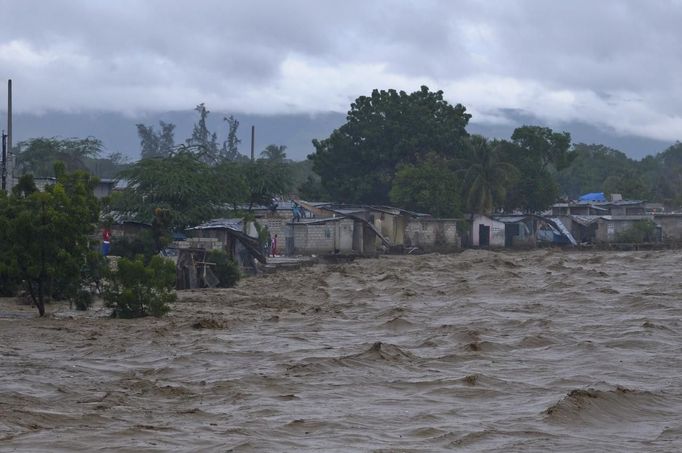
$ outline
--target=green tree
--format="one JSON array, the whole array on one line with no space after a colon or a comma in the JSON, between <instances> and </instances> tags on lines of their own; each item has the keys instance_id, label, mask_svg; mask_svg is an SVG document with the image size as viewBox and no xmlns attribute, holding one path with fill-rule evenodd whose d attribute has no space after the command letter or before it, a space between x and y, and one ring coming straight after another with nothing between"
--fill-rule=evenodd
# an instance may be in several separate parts
<instances>
[{"instance_id":1,"label":"green tree","mask_svg":"<svg viewBox=\"0 0 682 453\"><path fill-rule=\"evenodd\" d=\"M501 158L518 169L519 175L516 182L507 192L506 208L510 210L519 209L529 212L537 212L545 209L555 202L559 195L559 189L554 177L555 173L569 166L576 154L570 150L570 136L567 132L557 133L546 127L530 126L523 126L515 130L511 138L511 142L502 142L500 146Z\"/></svg>"},{"instance_id":2,"label":"green tree","mask_svg":"<svg viewBox=\"0 0 682 453\"><path fill-rule=\"evenodd\" d=\"M156 132L153 126L148 126L141 124L136 125L139 138L140 138L141 154L141 159L160 157L167 157L172 153L175 146L174 137L175 124L159 121L160 132Z\"/></svg>"},{"instance_id":3,"label":"green tree","mask_svg":"<svg viewBox=\"0 0 682 453\"><path fill-rule=\"evenodd\" d=\"M430 155L422 162L415 164L402 164L397 170L390 193L390 201L403 208L415 211L428 213L437 217L455 217L461 214L461 203L459 195L460 187L458 175L450 167L448 162L436 155Z\"/></svg>"},{"instance_id":4,"label":"green tree","mask_svg":"<svg viewBox=\"0 0 682 453\"><path fill-rule=\"evenodd\" d=\"M0 236L2 269L12 269L17 281L22 282L42 317L45 312L45 304L49 298L74 298L85 279L81 272L86 264L90 246L89 237L93 233L99 214L98 202L93 193L97 180L84 172L66 173L63 164L57 163L54 170L57 180L55 184L47 186L43 193L27 188L15 192L8 198L3 198L1 218L3 226Z\"/></svg>"},{"instance_id":5,"label":"green tree","mask_svg":"<svg viewBox=\"0 0 682 453\"><path fill-rule=\"evenodd\" d=\"M208 129L207 124L207 119L210 112L206 108L203 102L195 107L199 115L199 121L194 125L191 137L185 141L187 146L198 149L201 160L205 163L214 164L220 160L220 155L217 140L217 135L215 132L211 133Z\"/></svg>"},{"instance_id":6,"label":"green tree","mask_svg":"<svg viewBox=\"0 0 682 453\"><path fill-rule=\"evenodd\" d=\"M465 196L467 208L471 213L481 213L489 215L494 211L495 207L501 206L505 201L508 189L516 180L518 176L518 170L512 165L502 160L501 151L501 143L497 142L490 143L482 136L475 135L470 138L463 169L459 171L463 173Z\"/></svg>"},{"instance_id":7,"label":"green tree","mask_svg":"<svg viewBox=\"0 0 682 453\"><path fill-rule=\"evenodd\" d=\"M95 158L101 153L102 145L100 140L90 137L84 139L74 138L61 139L56 137L48 138L40 137L21 142L17 146L17 165L21 173L31 173L37 177L54 177L54 164L59 161L63 162L68 171L86 170L86 160Z\"/></svg>"},{"instance_id":8,"label":"green tree","mask_svg":"<svg viewBox=\"0 0 682 453\"><path fill-rule=\"evenodd\" d=\"M255 205L269 205L273 197L288 193L292 187L292 181L289 167L281 162L262 159L254 161L248 161L239 163L239 167L247 187L247 194L246 201L249 205L249 210Z\"/></svg>"},{"instance_id":9,"label":"green tree","mask_svg":"<svg viewBox=\"0 0 682 453\"><path fill-rule=\"evenodd\" d=\"M260 154L261 158L274 162L278 162L281 163L285 161L286 157L286 145L277 145L271 144L266 147Z\"/></svg>"},{"instance_id":10,"label":"green tree","mask_svg":"<svg viewBox=\"0 0 682 453\"><path fill-rule=\"evenodd\" d=\"M240 156L238 149L241 140L237 137L237 133L240 122L231 115L228 117L224 117L223 120L228 124L228 129L227 140L223 142L223 144L220 155L221 160L228 160L232 161L237 160Z\"/></svg>"},{"instance_id":11,"label":"green tree","mask_svg":"<svg viewBox=\"0 0 682 453\"><path fill-rule=\"evenodd\" d=\"M173 262L157 255L152 257L147 266L141 256L133 260L122 258L118 263L118 269L110 275L104 290L104 298L106 305L114 309L113 316L124 318L136 318L150 315L159 317L171 310L168 304L174 302L177 296L174 291L176 280L176 270Z\"/></svg>"},{"instance_id":12,"label":"green tree","mask_svg":"<svg viewBox=\"0 0 682 453\"><path fill-rule=\"evenodd\" d=\"M185 149L169 157L158 159L142 159L120 173L120 177L128 179L128 188L111 199L111 208L126 214L138 221L151 222L156 208L167 209L171 220L171 229L181 230L217 216L222 210L222 196L216 189L216 182L213 169L200 160L198 156Z\"/></svg>"},{"instance_id":13,"label":"green tree","mask_svg":"<svg viewBox=\"0 0 682 453\"><path fill-rule=\"evenodd\" d=\"M465 129L470 117L465 108L459 104L452 106L444 100L442 91L431 92L424 85L421 90L408 94L403 91L389 90L374 90L370 96L361 96L352 104L345 123L324 140L314 140L315 152L307 157L313 161L313 169L320 177L324 187L334 199L347 202L384 203L389 202L389 194L397 168L401 165L418 163L430 152L449 158L459 157L464 139L468 135Z\"/></svg>"},{"instance_id":14,"label":"green tree","mask_svg":"<svg viewBox=\"0 0 682 453\"><path fill-rule=\"evenodd\" d=\"M647 162L651 167L653 171L650 180L652 191L657 200L662 202L669 206L674 207L682 206L682 143L677 142L655 157L654 162ZM646 163L643 161L642 166Z\"/></svg>"},{"instance_id":15,"label":"green tree","mask_svg":"<svg viewBox=\"0 0 682 453\"><path fill-rule=\"evenodd\" d=\"M574 145L573 150L575 156L570 165L557 173L556 178L559 185L561 194L571 199L577 199L580 195L591 192L603 191L607 193L621 193L625 196L637 198L645 196L646 186L637 167L637 162L629 158L622 152L603 145L593 144L589 145L580 143ZM635 185L641 186L637 189Z\"/></svg>"},{"instance_id":16,"label":"green tree","mask_svg":"<svg viewBox=\"0 0 682 453\"><path fill-rule=\"evenodd\" d=\"M213 269L215 274L219 281L218 287L223 288L227 288L235 286L239 280L241 276L238 264L224 252L219 250L214 250L209 253L207 258L209 262L215 263Z\"/></svg>"}]
</instances>

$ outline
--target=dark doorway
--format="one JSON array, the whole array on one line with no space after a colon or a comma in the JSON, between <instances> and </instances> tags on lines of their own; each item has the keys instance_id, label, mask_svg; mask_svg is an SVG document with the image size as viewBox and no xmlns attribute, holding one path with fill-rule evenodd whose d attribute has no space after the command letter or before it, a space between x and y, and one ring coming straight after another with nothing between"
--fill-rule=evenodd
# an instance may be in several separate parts
<instances>
[{"instance_id":1,"label":"dark doorway","mask_svg":"<svg viewBox=\"0 0 682 453\"><path fill-rule=\"evenodd\" d=\"M520 235L520 224L516 223L512 224L505 224L505 247L513 247L513 238Z\"/></svg>"},{"instance_id":2,"label":"dark doorway","mask_svg":"<svg viewBox=\"0 0 682 453\"><path fill-rule=\"evenodd\" d=\"M490 244L490 227L482 224L479 224L479 246L482 247L488 247Z\"/></svg>"}]
</instances>

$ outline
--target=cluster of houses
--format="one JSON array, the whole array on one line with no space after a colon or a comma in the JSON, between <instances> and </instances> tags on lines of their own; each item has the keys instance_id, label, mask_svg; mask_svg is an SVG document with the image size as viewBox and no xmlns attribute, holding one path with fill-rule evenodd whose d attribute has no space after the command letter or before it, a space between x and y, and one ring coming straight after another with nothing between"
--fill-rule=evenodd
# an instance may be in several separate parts
<instances>
[{"instance_id":1,"label":"cluster of houses","mask_svg":"<svg viewBox=\"0 0 682 453\"><path fill-rule=\"evenodd\" d=\"M189 229L186 238L176 241L169 252L178 263L180 287L210 286L204 265L204 281L201 275L201 263L205 263L207 251L220 248L233 257L243 269L257 271L258 263L265 264L270 258L259 230L267 227L269 236L277 238L277 254L284 257L307 256L374 256L386 253L452 252L464 248L531 248L550 245L573 246L588 244L606 244L618 242L622 233L642 221L650 221L654 228L653 241L673 243L682 242L682 214L664 212L661 205L622 199L617 195L589 194L577 201L557 203L544 214L499 214L491 216L476 214L457 219L434 218L430 215L387 206L338 204L298 200L280 201L270 206L250 206L255 220L246 222L239 218L215 219ZM139 223L121 222L112 229L114 237L132 234L145 226Z\"/></svg>"}]
</instances>

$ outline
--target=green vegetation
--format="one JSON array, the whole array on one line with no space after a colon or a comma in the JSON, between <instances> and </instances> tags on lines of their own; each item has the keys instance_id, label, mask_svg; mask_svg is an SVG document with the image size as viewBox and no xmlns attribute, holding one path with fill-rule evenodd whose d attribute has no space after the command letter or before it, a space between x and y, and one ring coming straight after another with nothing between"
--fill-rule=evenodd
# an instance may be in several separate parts
<instances>
[{"instance_id":1,"label":"green vegetation","mask_svg":"<svg viewBox=\"0 0 682 453\"><path fill-rule=\"evenodd\" d=\"M111 273L104 288L103 297L107 306L113 308L113 316L123 318L135 318L151 315L159 318L170 310L169 304L175 301L177 296L174 291L176 279L176 270L173 262L159 256L153 256L146 266L142 256L132 260L123 258L119 260L117 270Z\"/></svg>"},{"instance_id":2,"label":"green vegetation","mask_svg":"<svg viewBox=\"0 0 682 453\"><path fill-rule=\"evenodd\" d=\"M432 92L425 86L418 91L410 94L393 90L374 90L370 96L361 96L352 105L347 117L347 122L337 129L326 139L313 141L316 151L308 157L313 163L313 169L321 178L322 184L333 200L341 202L386 204L390 201L390 193L398 167L409 165L418 165L430 153L449 159L458 158L468 135L465 129L471 115L460 105L452 106L444 100L442 91Z\"/></svg>"},{"instance_id":3,"label":"green vegetation","mask_svg":"<svg viewBox=\"0 0 682 453\"><path fill-rule=\"evenodd\" d=\"M241 277L238 264L225 253L219 250L212 250L207 257L208 262L214 263L215 265L212 269L219 282L218 287L223 288L227 288L235 286Z\"/></svg>"},{"instance_id":4,"label":"green vegetation","mask_svg":"<svg viewBox=\"0 0 682 453\"><path fill-rule=\"evenodd\" d=\"M0 195L0 243L4 244L0 251L0 274L3 278L3 293L9 293L13 287L23 286L41 315L45 314L45 304L50 299L74 299L83 285L88 283L89 272L82 272L91 249L90 239L99 215L99 205L92 192L97 180L84 172L66 173L63 163L59 162L54 167L56 182L41 192L37 191L30 175L24 176L10 196Z\"/></svg>"}]
</instances>

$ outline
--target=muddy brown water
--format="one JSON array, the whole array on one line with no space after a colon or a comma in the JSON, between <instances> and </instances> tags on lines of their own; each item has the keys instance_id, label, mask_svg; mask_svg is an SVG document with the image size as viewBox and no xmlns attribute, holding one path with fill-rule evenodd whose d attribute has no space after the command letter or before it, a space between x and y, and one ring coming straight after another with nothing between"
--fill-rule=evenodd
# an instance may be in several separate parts
<instances>
[{"instance_id":1,"label":"muddy brown water","mask_svg":"<svg viewBox=\"0 0 682 453\"><path fill-rule=\"evenodd\" d=\"M681 252L568 252L541 250L518 253L468 251L453 255L391 256L339 265L322 265L245 280L235 289L182 292L170 315L162 319L119 320L89 316L72 318L66 307L50 307L57 312L47 319L27 318L30 309L5 300L0 307L0 400L0 451L13 451L445 451L682 451L681 321L682 307Z\"/></svg>"}]
</instances>

